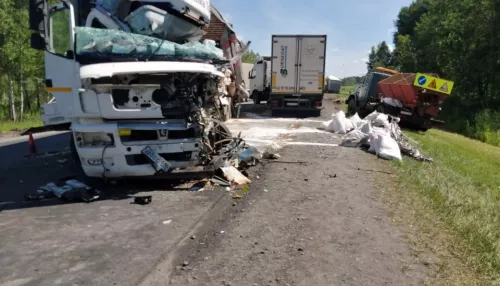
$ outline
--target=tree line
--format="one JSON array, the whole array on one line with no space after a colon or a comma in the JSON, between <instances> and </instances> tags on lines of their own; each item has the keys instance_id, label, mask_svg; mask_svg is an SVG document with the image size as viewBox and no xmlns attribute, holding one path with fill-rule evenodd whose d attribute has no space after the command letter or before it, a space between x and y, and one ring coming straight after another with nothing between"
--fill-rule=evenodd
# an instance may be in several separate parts
<instances>
[{"instance_id":1,"label":"tree line","mask_svg":"<svg viewBox=\"0 0 500 286\"><path fill-rule=\"evenodd\" d=\"M447 126L454 131L495 144L500 146L500 4L499 0L484 0L480 1L468 0L417 0L408 6L401 9L395 21L395 31L393 36L394 50L390 51L387 43L383 42L372 48L367 65L368 70L373 70L376 65L396 69L402 72L421 72L436 73L441 77L454 81L455 85L452 95L445 103L442 114L443 119L447 120Z\"/></svg>"},{"instance_id":2,"label":"tree line","mask_svg":"<svg viewBox=\"0 0 500 286\"><path fill-rule=\"evenodd\" d=\"M44 86L43 81L44 77L43 54L39 51L30 48L30 42L29 19L28 10L28 1L16 0L0 0L0 18L3 22L0 26L0 119L21 120L30 115L37 112L42 104L49 100L49 95L42 90Z\"/></svg>"}]
</instances>

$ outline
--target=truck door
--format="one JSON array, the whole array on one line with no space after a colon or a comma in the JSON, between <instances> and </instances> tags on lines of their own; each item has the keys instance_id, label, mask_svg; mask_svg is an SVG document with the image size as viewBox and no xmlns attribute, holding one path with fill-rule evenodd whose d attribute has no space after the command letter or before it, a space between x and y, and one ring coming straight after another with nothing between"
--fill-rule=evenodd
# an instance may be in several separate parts
<instances>
[{"instance_id":1,"label":"truck door","mask_svg":"<svg viewBox=\"0 0 500 286\"><path fill-rule=\"evenodd\" d=\"M301 94L323 94L325 61L326 43L326 37L322 36L305 36L303 37L298 37L299 54L299 69L298 76L299 88L298 92Z\"/></svg>"},{"instance_id":2,"label":"truck door","mask_svg":"<svg viewBox=\"0 0 500 286\"><path fill-rule=\"evenodd\" d=\"M70 1L62 1L48 9L48 14L42 18L47 28L43 32L46 44L44 53L45 67L45 79L46 91L51 93L58 105L57 114L52 114L53 117L71 117L73 113L74 105L77 99L80 85L79 66L75 59L75 36L74 32L75 24L75 13Z\"/></svg>"},{"instance_id":3,"label":"truck door","mask_svg":"<svg viewBox=\"0 0 500 286\"><path fill-rule=\"evenodd\" d=\"M272 93L282 93L295 94L297 91L297 53L298 49L297 44L297 40L295 36L273 36L272 41Z\"/></svg>"},{"instance_id":4,"label":"truck door","mask_svg":"<svg viewBox=\"0 0 500 286\"><path fill-rule=\"evenodd\" d=\"M368 101L368 95L372 80L373 76L373 73L369 73L364 79L364 80L360 88L359 87L359 92L357 100L358 100L359 106L364 106Z\"/></svg>"}]
</instances>

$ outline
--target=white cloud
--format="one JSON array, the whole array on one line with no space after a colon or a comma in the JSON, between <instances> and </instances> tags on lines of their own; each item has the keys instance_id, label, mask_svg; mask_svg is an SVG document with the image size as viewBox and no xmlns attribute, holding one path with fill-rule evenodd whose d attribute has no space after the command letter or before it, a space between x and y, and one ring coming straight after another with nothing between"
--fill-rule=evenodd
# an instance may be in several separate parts
<instances>
[{"instance_id":1,"label":"white cloud","mask_svg":"<svg viewBox=\"0 0 500 286\"><path fill-rule=\"evenodd\" d=\"M341 50L338 48L332 48L331 51L334 52L338 52Z\"/></svg>"},{"instance_id":2,"label":"white cloud","mask_svg":"<svg viewBox=\"0 0 500 286\"><path fill-rule=\"evenodd\" d=\"M395 48L393 44L388 44L388 47L391 52L394 51L394 47Z\"/></svg>"},{"instance_id":3,"label":"white cloud","mask_svg":"<svg viewBox=\"0 0 500 286\"><path fill-rule=\"evenodd\" d=\"M393 28L388 29L388 35L392 37L395 32L397 31L395 27L391 27Z\"/></svg>"}]
</instances>

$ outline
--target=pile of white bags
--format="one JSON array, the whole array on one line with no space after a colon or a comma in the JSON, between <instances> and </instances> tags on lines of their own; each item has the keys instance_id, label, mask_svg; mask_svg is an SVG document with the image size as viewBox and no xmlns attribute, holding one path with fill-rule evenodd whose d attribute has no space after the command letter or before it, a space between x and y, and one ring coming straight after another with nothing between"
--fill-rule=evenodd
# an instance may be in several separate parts
<instances>
[{"instance_id":1,"label":"pile of white bags","mask_svg":"<svg viewBox=\"0 0 500 286\"><path fill-rule=\"evenodd\" d=\"M361 119L357 113L350 118L346 118L344 111L339 111L332 115L332 120L322 124L326 131L342 134L346 134L341 143L342 146L351 147L359 147L363 146L368 147L368 151L384 159L402 161L401 152L397 142L391 136L391 124L389 121L389 116L385 114L374 112L363 119Z\"/></svg>"}]
</instances>

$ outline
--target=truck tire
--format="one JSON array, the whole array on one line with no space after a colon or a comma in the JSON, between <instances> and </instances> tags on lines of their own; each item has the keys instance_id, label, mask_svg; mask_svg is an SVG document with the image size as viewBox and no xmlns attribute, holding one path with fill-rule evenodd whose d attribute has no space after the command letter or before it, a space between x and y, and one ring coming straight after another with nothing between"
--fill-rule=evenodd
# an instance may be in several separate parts
<instances>
[{"instance_id":1,"label":"truck tire","mask_svg":"<svg viewBox=\"0 0 500 286\"><path fill-rule=\"evenodd\" d=\"M252 100L253 100L255 105L260 105L260 92L256 91L255 90L252 94Z\"/></svg>"},{"instance_id":2,"label":"truck tire","mask_svg":"<svg viewBox=\"0 0 500 286\"><path fill-rule=\"evenodd\" d=\"M355 98L353 97L351 97L348 101L347 111L347 115L350 116L354 115L356 112L356 107Z\"/></svg>"}]
</instances>

